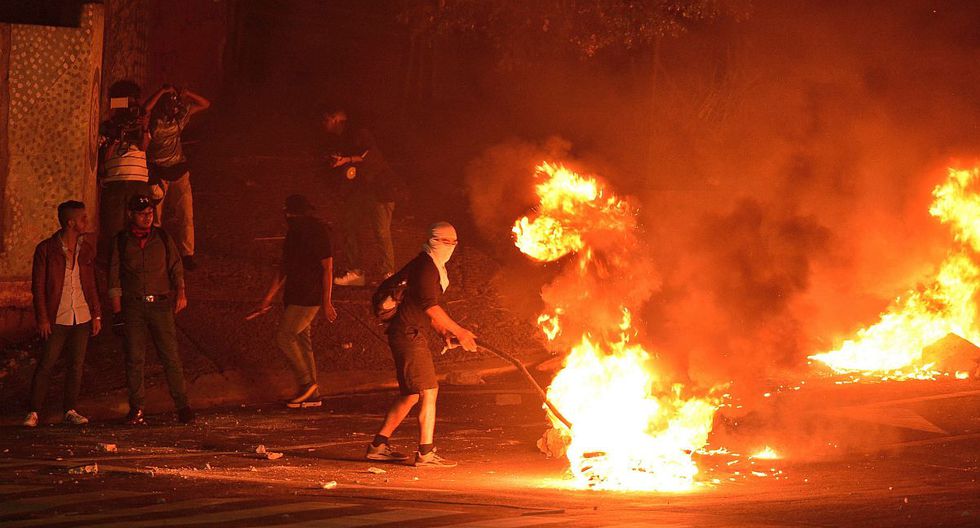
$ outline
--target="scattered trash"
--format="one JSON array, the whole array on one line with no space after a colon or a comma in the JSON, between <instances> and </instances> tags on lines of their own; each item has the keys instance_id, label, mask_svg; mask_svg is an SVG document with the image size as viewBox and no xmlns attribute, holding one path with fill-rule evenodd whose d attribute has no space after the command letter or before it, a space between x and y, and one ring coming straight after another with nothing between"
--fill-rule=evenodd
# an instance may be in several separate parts
<instances>
[{"instance_id":1,"label":"scattered trash","mask_svg":"<svg viewBox=\"0 0 980 528\"><path fill-rule=\"evenodd\" d=\"M88 465L73 467L68 470L69 474L77 475L88 474L98 474L99 469L97 464Z\"/></svg>"},{"instance_id":2,"label":"scattered trash","mask_svg":"<svg viewBox=\"0 0 980 528\"><path fill-rule=\"evenodd\" d=\"M254 452L258 454L265 454L266 452L266 448L265 446L260 444L255 448Z\"/></svg>"},{"instance_id":3,"label":"scattered trash","mask_svg":"<svg viewBox=\"0 0 980 528\"><path fill-rule=\"evenodd\" d=\"M384 474L388 472L386 470L375 467L371 467L367 469L367 472L374 474Z\"/></svg>"},{"instance_id":4,"label":"scattered trash","mask_svg":"<svg viewBox=\"0 0 980 528\"><path fill-rule=\"evenodd\" d=\"M203 468L206 470L212 470L212 465L211 467L210 463L206 463L205 467Z\"/></svg>"},{"instance_id":5,"label":"scattered trash","mask_svg":"<svg viewBox=\"0 0 980 528\"><path fill-rule=\"evenodd\" d=\"M495 401L497 406L505 406L520 405L522 402L522 398L520 394L496 394Z\"/></svg>"},{"instance_id":6,"label":"scattered trash","mask_svg":"<svg viewBox=\"0 0 980 528\"><path fill-rule=\"evenodd\" d=\"M283 453L277 452L268 452L264 453L266 459L271 460L276 460L283 457Z\"/></svg>"},{"instance_id":7,"label":"scattered trash","mask_svg":"<svg viewBox=\"0 0 980 528\"><path fill-rule=\"evenodd\" d=\"M333 489L337 487L338 483L335 481L330 481L326 482L321 482L319 486L323 489Z\"/></svg>"},{"instance_id":8,"label":"scattered trash","mask_svg":"<svg viewBox=\"0 0 980 528\"><path fill-rule=\"evenodd\" d=\"M117 444L112 443L98 443L97 446L97 450L101 452L110 453L114 453L118 452Z\"/></svg>"},{"instance_id":9,"label":"scattered trash","mask_svg":"<svg viewBox=\"0 0 980 528\"><path fill-rule=\"evenodd\" d=\"M565 454L571 438L560 430L553 428L549 428L536 443L537 448L550 458L562 458Z\"/></svg>"},{"instance_id":10,"label":"scattered trash","mask_svg":"<svg viewBox=\"0 0 980 528\"><path fill-rule=\"evenodd\" d=\"M342 344L342 349L347 350L348 350L352 349L353 345L353 343L351 342L345 342L343 343Z\"/></svg>"}]
</instances>

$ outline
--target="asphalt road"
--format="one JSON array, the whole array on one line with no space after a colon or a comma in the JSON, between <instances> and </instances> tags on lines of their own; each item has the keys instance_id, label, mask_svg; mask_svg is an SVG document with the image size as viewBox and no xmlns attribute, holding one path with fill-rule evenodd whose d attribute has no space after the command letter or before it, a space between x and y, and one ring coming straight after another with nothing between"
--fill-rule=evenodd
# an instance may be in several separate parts
<instances>
[{"instance_id":1,"label":"asphalt road","mask_svg":"<svg viewBox=\"0 0 980 528\"><path fill-rule=\"evenodd\" d=\"M53 424L29 431L10 424L0 427L0 527L28 526L396 526L400 527L669 526L980 526L980 383L973 381L910 382L857 385L812 384L800 390L775 391L751 412L719 416L710 448L727 447L730 453L698 456L703 486L689 493L609 492L569 489L564 460L549 460L534 447L545 426L545 417L532 393L514 379L501 379L482 386L443 390L436 441L442 453L461 462L456 469L421 469L362 460L363 452L392 393L373 393L329 398L321 409L292 411L273 404L202 413L194 426L179 426L169 414L152 416L150 426L133 428L103 422L76 429ZM749 459L741 450L761 443L771 444L785 456L778 460ZM393 440L395 446L411 451L415 423L406 423ZM283 457L271 461L254 452L259 444ZM75 474L73 468L96 465L98 472ZM99 443L117 444L116 452L100 451Z\"/></svg>"}]
</instances>

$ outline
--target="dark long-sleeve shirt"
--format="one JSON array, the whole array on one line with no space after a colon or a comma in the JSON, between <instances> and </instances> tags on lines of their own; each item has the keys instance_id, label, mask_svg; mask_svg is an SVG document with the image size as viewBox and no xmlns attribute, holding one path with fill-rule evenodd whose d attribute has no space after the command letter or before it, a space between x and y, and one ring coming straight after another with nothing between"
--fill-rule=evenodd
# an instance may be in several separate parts
<instances>
[{"instance_id":1,"label":"dark long-sleeve shirt","mask_svg":"<svg viewBox=\"0 0 980 528\"><path fill-rule=\"evenodd\" d=\"M179 253L171 237L158 228L152 228L144 244L127 229L119 233L113 240L109 278L109 297L140 297L148 295L160 295L184 288L184 272ZM124 237L124 254L120 256L119 249L119 237Z\"/></svg>"}]
</instances>

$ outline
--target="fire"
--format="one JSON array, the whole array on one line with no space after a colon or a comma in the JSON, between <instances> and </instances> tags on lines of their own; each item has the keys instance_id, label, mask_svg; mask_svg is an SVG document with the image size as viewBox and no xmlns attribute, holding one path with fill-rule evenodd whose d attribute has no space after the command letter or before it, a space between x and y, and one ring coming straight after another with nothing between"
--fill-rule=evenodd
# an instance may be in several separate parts
<instances>
[{"instance_id":1,"label":"fire","mask_svg":"<svg viewBox=\"0 0 980 528\"><path fill-rule=\"evenodd\" d=\"M541 203L533 216L520 218L513 227L517 247L534 260L549 262L574 254L577 262L564 268L577 292L567 292L567 304L555 305L554 295L546 297L554 306L537 321L550 342L557 344L559 336L570 345L562 367L547 390L548 398L572 424L571 429L552 416L553 426L567 446L565 452L577 485L596 489L678 491L695 488L698 469L691 454L705 446L720 399L714 396L694 397L680 384L669 381L658 369L657 356L638 343L628 302L614 293L630 281L629 249L635 242L635 221L629 203L606 191L597 179L580 175L560 165L543 164L537 168L537 176L543 180L535 187Z\"/></svg>"},{"instance_id":2,"label":"fire","mask_svg":"<svg viewBox=\"0 0 980 528\"><path fill-rule=\"evenodd\" d=\"M604 228L625 229L632 219L624 214L626 204L614 196L603 198L603 191L594 179L583 177L560 165L545 163L536 168L537 176L545 179L535 188L541 202L534 219L525 216L516 222L512 230L515 236L515 243L520 250L534 260L545 262L555 261L569 254L576 253L586 247L585 232L591 227L597 227L589 220L598 220Z\"/></svg>"},{"instance_id":3,"label":"fire","mask_svg":"<svg viewBox=\"0 0 980 528\"><path fill-rule=\"evenodd\" d=\"M750 458L759 459L772 460L776 460L782 457L773 449L769 446L765 446L763 449L751 455L750 454Z\"/></svg>"},{"instance_id":4,"label":"fire","mask_svg":"<svg viewBox=\"0 0 980 528\"><path fill-rule=\"evenodd\" d=\"M980 285L980 271L969 250L980 251L980 195L970 190L980 174L980 168L968 170L949 169L947 182L933 189L934 201L930 209L931 214L952 227L955 240L965 245L952 249L934 277L897 300L875 325L859 330L855 338L847 340L836 350L811 356L839 373L851 373L884 379L934 379L941 374L947 374L931 360L923 357L923 349L951 333L980 345L980 329L977 324L977 309L974 298ZM956 372L955 379L965 379L961 372Z\"/></svg>"}]
</instances>

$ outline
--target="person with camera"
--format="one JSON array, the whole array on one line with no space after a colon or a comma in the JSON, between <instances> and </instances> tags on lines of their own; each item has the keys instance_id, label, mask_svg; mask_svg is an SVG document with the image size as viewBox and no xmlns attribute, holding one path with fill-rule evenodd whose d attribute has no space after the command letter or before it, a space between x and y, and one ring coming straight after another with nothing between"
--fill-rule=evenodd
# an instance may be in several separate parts
<instances>
[{"instance_id":1,"label":"person with camera","mask_svg":"<svg viewBox=\"0 0 980 528\"><path fill-rule=\"evenodd\" d=\"M342 221L344 229L344 245L347 267L346 273L336 278L334 283L339 286L362 286L366 284L365 265L359 239L360 232L365 226L369 227L380 253L380 260L377 267L383 279L391 276L394 271L394 254L390 230L396 195L403 190L400 182L380 151L370 131L362 127L350 127L345 109L338 107L328 107L321 115L321 126L325 134L327 151L330 155L329 161L333 174L337 174L344 194L342 204Z\"/></svg>"},{"instance_id":2,"label":"person with camera","mask_svg":"<svg viewBox=\"0 0 980 528\"><path fill-rule=\"evenodd\" d=\"M130 224L113 238L109 278L109 296L115 318L123 323L124 345L130 410L125 423L132 425L144 424L144 369L147 340L151 340L158 352L177 411L178 419L184 424L193 422L194 414L188 403L185 380L179 355L176 328L174 316L187 306L182 263L173 240L164 230L154 226L154 205L150 195L135 195L128 204Z\"/></svg>"},{"instance_id":3,"label":"person with camera","mask_svg":"<svg viewBox=\"0 0 980 528\"><path fill-rule=\"evenodd\" d=\"M211 104L208 100L188 89L179 89L169 85L165 85L146 102L146 110L149 114L149 124L150 138L147 155L151 184L159 186L163 197L157 207L157 225L166 220L173 223L175 240L181 254L184 268L190 271L196 270L193 213L193 202L189 168L183 151L181 134L193 115L208 108Z\"/></svg>"},{"instance_id":4,"label":"person with camera","mask_svg":"<svg viewBox=\"0 0 980 528\"><path fill-rule=\"evenodd\" d=\"M94 267L95 251L87 237L89 223L84 203L76 201L67 201L57 206L58 218L61 228L50 237L38 244L34 252L32 274L32 290L35 319L43 342L42 354L33 376L29 412L22 425L29 427L37 427L51 373L62 352L68 352L63 404L64 416L63 423L77 425L88 424L88 419L76 412L75 407L81 383L82 371L89 336L96 336L101 330L101 309L96 287Z\"/></svg>"},{"instance_id":5,"label":"person with camera","mask_svg":"<svg viewBox=\"0 0 980 528\"><path fill-rule=\"evenodd\" d=\"M150 193L146 153L149 137L146 125L146 116L139 102L140 87L131 81L117 81L109 89L111 111L109 119L100 125L100 168L99 233L97 250L98 262L103 273L108 267L112 238L123 229L128 221L126 207L132 196Z\"/></svg>"},{"instance_id":6,"label":"person with camera","mask_svg":"<svg viewBox=\"0 0 980 528\"><path fill-rule=\"evenodd\" d=\"M396 370L396 375L401 395L390 407L379 430L367 448L365 456L368 460L389 461L407 461L409 456L393 451L389 444L390 436L418 403L419 441L412 463L415 467L453 467L457 464L438 455L433 444L438 386L432 355L423 332L431 325L448 344L456 340L466 351L476 351L475 334L455 322L439 304L441 296L450 283L445 265L451 257L457 244L457 235L454 227L445 221L430 226L428 241L422 246L423 251L398 272L395 278L405 280L406 288L386 331Z\"/></svg>"}]
</instances>

